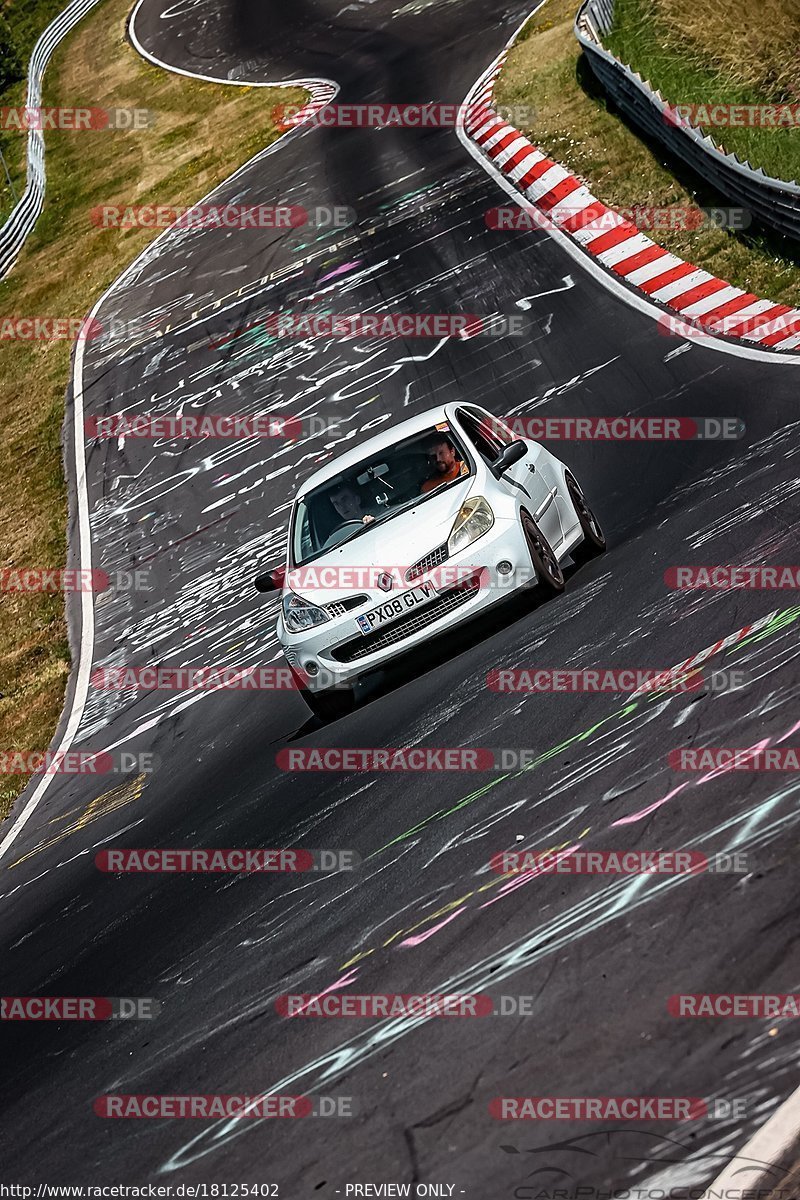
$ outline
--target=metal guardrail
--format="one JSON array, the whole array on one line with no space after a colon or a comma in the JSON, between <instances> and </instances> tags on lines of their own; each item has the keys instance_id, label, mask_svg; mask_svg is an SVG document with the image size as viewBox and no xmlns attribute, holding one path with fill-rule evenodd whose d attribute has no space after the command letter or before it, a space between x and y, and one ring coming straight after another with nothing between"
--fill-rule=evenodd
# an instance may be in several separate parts
<instances>
[{"instance_id":1,"label":"metal guardrail","mask_svg":"<svg viewBox=\"0 0 800 1200\"><path fill-rule=\"evenodd\" d=\"M695 126L679 124L669 117L670 107L641 75L604 48L602 40L612 27L614 16L614 0L584 0L575 19L574 32L585 53L593 72L617 107L644 132L657 140L721 194L749 211L757 221L784 235L800 240L800 185L794 181L779 180L720 148L712 137Z\"/></svg>"},{"instance_id":2,"label":"metal guardrail","mask_svg":"<svg viewBox=\"0 0 800 1200\"><path fill-rule=\"evenodd\" d=\"M30 128L28 132L26 185L23 194L0 229L0 279L11 268L42 211L45 192L45 147L43 130ZM84 16L97 4L100 0L73 0L45 30L35 45L29 62L26 106L30 109L39 109L42 101L42 83L46 68L53 53L63 39Z\"/></svg>"}]
</instances>

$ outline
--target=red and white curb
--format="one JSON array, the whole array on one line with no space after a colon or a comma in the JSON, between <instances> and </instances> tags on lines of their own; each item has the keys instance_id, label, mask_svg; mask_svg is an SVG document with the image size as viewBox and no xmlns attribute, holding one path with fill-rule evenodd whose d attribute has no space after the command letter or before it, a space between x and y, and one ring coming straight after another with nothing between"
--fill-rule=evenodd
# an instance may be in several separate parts
<instances>
[{"instance_id":1,"label":"red and white curb","mask_svg":"<svg viewBox=\"0 0 800 1200\"><path fill-rule=\"evenodd\" d=\"M512 125L502 119L492 107L494 82L508 54L506 49L478 81L465 102L466 117L463 128L466 138L535 210L540 226L561 232L631 288L635 288L644 297L679 315L679 320L664 312L661 318L665 331L688 337L702 334L735 338L762 350L796 351L800 346L800 309L766 300L716 277L664 249L592 194L586 184L537 148Z\"/></svg>"},{"instance_id":2,"label":"red and white curb","mask_svg":"<svg viewBox=\"0 0 800 1200\"><path fill-rule=\"evenodd\" d=\"M774 610L752 623L748 624L731 634L691 656L679 664L675 665L666 672L670 677L677 679L724 651L738 644L752 634L766 627L780 615L780 610ZM632 699L655 692L658 684L651 681L642 685L631 694Z\"/></svg>"},{"instance_id":3,"label":"red and white curb","mask_svg":"<svg viewBox=\"0 0 800 1200\"><path fill-rule=\"evenodd\" d=\"M458 133L465 146L527 212L537 211L551 234L585 261L591 271L616 293L650 315L658 314L654 301L660 300L680 313L688 328L689 309L707 322L735 314L740 319L739 343L719 341L704 330L702 340L712 347L759 360L795 364L799 360L786 354L800 343L800 312L756 297L686 263L655 244L617 214L617 228L626 227L615 245L596 246L600 234L593 238L588 220L573 232L564 227L576 212L608 213L613 211L593 196L586 185L545 155L491 109L494 82L526 18L507 44L506 50L493 62L464 99L464 109L477 106ZM718 1195L741 1180L742 1164L751 1161L777 1165L800 1140L800 1087L779 1106L730 1161L705 1194ZM685 660L679 669L688 669L740 641L772 619L770 614ZM749 1188L765 1186L769 1173L766 1168L748 1175ZM682 266L686 273L672 277L672 284L684 285L667 296L657 294L671 287L670 281L659 277ZM703 298L685 296L688 289L709 286ZM781 321L780 328L764 330L766 320ZM563 204L566 197L572 198L573 210ZM602 274L594 259L586 256L587 249L602 266ZM648 256L637 263L630 261L640 254ZM612 251L623 246L616 260ZM777 353L769 347L777 347L785 353ZM584 233L580 242L574 232Z\"/></svg>"}]
</instances>

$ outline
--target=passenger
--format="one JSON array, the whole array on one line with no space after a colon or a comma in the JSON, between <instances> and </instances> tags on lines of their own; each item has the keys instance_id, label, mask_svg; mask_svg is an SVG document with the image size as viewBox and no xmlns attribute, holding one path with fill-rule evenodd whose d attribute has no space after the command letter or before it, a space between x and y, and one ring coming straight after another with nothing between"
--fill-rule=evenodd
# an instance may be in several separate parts
<instances>
[{"instance_id":1,"label":"passenger","mask_svg":"<svg viewBox=\"0 0 800 1200\"><path fill-rule=\"evenodd\" d=\"M352 521L360 521L365 524L375 521L375 516L365 511L363 505L363 494L348 482L343 481L332 489L329 495L333 507L338 516L345 522Z\"/></svg>"}]
</instances>

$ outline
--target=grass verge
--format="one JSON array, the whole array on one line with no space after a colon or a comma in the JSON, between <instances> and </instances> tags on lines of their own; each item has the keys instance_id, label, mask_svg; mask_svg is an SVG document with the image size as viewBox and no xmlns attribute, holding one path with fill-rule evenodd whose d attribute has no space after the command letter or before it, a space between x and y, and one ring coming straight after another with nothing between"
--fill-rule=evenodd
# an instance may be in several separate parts
<instances>
[{"instance_id":1,"label":"grass verge","mask_svg":"<svg viewBox=\"0 0 800 1200\"><path fill-rule=\"evenodd\" d=\"M754 6L743 6L739 0L715 0L714 4L697 7L695 0L616 0L614 27L604 41L606 47L653 84L670 104L742 104L765 105L800 102L800 6L777 0L759 0ZM705 127L719 145L776 178L800 181L800 125L781 128Z\"/></svg>"},{"instance_id":2,"label":"grass verge","mask_svg":"<svg viewBox=\"0 0 800 1200\"><path fill-rule=\"evenodd\" d=\"M540 148L584 180L599 198L615 208L692 206L713 207L726 204L723 198L706 187L679 161L669 159L661 146L651 144L606 105L605 96L583 58L572 30L578 0L549 0L529 22L512 49L495 86L495 102L500 106L524 105L536 112L535 123L524 125L524 132ZM646 230L658 244L723 279L766 298L792 305L800 305L800 248L790 240L765 233L738 233L705 225L697 229Z\"/></svg>"},{"instance_id":3,"label":"grass verge","mask_svg":"<svg viewBox=\"0 0 800 1200\"><path fill-rule=\"evenodd\" d=\"M68 36L45 76L45 104L147 108L157 114L152 128L140 131L47 133L47 193L44 212L10 276L0 283L0 318L39 315L81 318L119 273L158 233L150 230L99 230L90 223L89 210L98 204L193 203L281 133L269 116L273 105L299 103L306 97L302 90L231 87L195 82L145 63L124 38L129 0L107 0ZM0 442L0 568L50 567L64 564L67 497L61 462L60 436L71 346L68 341L0 341L0 416L5 434ZM6 593L0 603L0 749L45 749L60 715L69 666L63 596ZM0 819L27 779L0 774Z\"/></svg>"},{"instance_id":4,"label":"grass verge","mask_svg":"<svg viewBox=\"0 0 800 1200\"><path fill-rule=\"evenodd\" d=\"M7 107L16 108L24 106L26 97L26 75L29 58L39 36L64 8L67 0L5 0L0 0L0 108ZM25 187L25 165L24 142L15 132L0 132L0 149L6 162L11 181L10 185L5 171L0 164L0 221L4 220Z\"/></svg>"}]
</instances>

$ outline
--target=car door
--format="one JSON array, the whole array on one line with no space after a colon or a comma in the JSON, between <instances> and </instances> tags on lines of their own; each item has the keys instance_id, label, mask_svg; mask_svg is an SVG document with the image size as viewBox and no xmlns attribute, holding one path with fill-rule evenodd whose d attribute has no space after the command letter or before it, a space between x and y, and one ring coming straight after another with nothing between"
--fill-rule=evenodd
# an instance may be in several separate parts
<instances>
[{"instance_id":1,"label":"car door","mask_svg":"<svg viewBox=\"0 0 800 1200\"><path fill-rule=\"evenodd\" d=\"M516 441L525 441L529 453L501 476L497 484L515 495L522 505L528 509L552 546L556 549L564 538L557 499L558 491L556 477L543 448L536 443L516 437L500 420L484 410L470 405L458 410L459 419L472 444L487 464L495 460L504 447Z\"/></svg>"}]
</instances>

